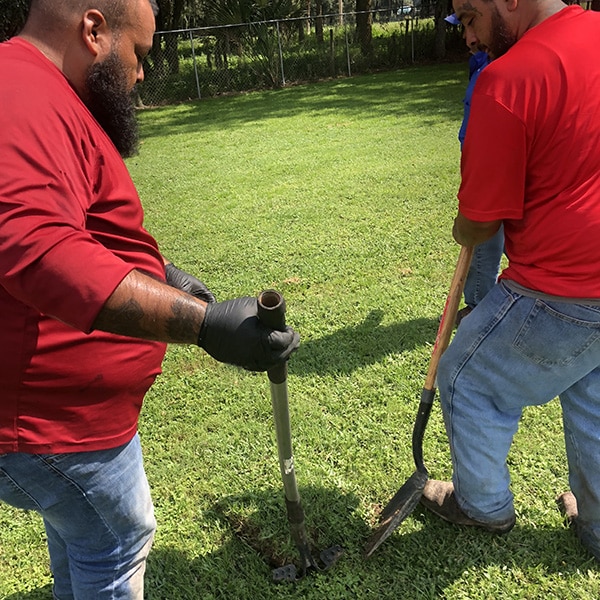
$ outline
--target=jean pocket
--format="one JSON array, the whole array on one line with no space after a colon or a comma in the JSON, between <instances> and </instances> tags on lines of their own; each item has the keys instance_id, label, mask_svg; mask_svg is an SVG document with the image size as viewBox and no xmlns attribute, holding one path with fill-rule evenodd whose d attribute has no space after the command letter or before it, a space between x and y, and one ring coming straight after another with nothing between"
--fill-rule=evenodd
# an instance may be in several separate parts
<instances>
[{"instance_id":1,"label":"jean pocket","mask_svg":"<svg viewBox=\"0 0 600 600\"><path fill-rule=\"evenodd\" d=\"M537 364L544 366L566 366L574 361L600 338L600 330L599 313L596 307L589 307L575 304L557 303L551 304L545 301L537 300L515 339L513 345L520 353Z\"/></svg>"},{"instance_id":2,"label":"jean pocket","mask_svg":"<svg viewBox=\"0 0 600 600\"><path fill-rule=\"evenodd\" d=\"M28 493L5 471L0 468L0 499L8 504L21 509L28 510L41 511L41 507L32 496Z\"/></svg>"}]
</instances>

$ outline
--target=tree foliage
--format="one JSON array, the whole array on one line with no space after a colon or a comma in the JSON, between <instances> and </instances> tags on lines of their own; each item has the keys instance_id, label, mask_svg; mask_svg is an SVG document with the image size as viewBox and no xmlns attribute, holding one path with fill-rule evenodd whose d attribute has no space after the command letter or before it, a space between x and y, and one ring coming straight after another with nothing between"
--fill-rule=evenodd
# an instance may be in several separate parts
<instances>
[{"instance_id":1,"label":"tree foliage","mask_svg":"<svg viewBox=\"0 0 600 600\"><path fill-rule=\"evenodd\" d=\"M337 0L156 0L160 10L157 19L157 30L162 31L182 29L193 27L242 23L290 18L336 12L341 5L344 11L359 10L358 4L348 0L341 2ZM18 32L22 28L29 8L30 0L0 0L0 41L7 39Z\"/></svg>"},{"instance_id":2,"label":"tree foliage","mask_svg":"<svg viewBox=\"0 0 600 600\"><path fill-rule=\"evenodd\" d=\"M214 0L205 4L205 11L207 24L214 25L221 25L262 21L297 17L303 15L305 3L300 0Z\"/></svg>"}]
</instances>

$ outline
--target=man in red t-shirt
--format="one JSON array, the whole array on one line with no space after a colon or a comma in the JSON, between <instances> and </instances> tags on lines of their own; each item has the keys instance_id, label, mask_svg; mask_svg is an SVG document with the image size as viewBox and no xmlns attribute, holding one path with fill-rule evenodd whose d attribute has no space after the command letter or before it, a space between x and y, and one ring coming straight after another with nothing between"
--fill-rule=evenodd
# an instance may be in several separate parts
<instances>
[{"instance_id":1,"label":"man in red t-shirt","mask_svg":"<svg viewBox=\"0 0 600 600\"><path fill-rule=\"evenodd\" d=\"M41 513L47 532L56 598L143 598L143 567L156 528L136 430L143 397L158 373L167 343L198 344L217 360L254 370L264 370L286 359L300 342L294 330L274 331L258 322L255 298L240 298L218 303L203 283L164 260L153 238L142 228L143 210L122 158L136 151L137 134L131 90L143 77L142 61L154 41L154 0L98 0L92 9L86 1L33 0L26 25L20 35L0 45L0 260L0 390L0 500Z\"/></svg>"},{"instance_id":2,"label":"man in red t-shirt","mask_svg":"<svg viewBox=\"0 0 600 600\"><path fill-rule=\"evenodd\" d=\"M503 223L508 266L501 274L500 281L462 324L439 365L438 383L453 461L453 482L428 481L422 503L440 517L457 524L474 525L498 533L506 533L516 524L506 458L524 406L543 404L558 396L561 400L571 490L558 498L585 546L600 560L600 351L600 117L600 107L594 99L600 97L600 14L563 4L560 0L522 0L508 3L497 0L454 0L454 9L468 36L475 37L488 48L493 61L481 74L473 94L470 119L462 155L458 213L452 230L456 242L469 247L489 239Z\"/></svg>"}]
</instances>

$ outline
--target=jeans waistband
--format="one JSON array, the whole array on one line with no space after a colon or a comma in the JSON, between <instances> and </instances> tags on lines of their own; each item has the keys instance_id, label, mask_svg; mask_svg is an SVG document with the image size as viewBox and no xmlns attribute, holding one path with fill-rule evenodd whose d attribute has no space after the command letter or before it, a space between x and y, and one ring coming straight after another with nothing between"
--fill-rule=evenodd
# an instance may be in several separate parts
<instances>
[{"instance_id":1,"label":"jeans waistband","mask_svg":"<svg viewBox=\"0 0 600 600\"><path fill-rule=\"evenodd\" d=\"M559 296L552 295L528 288L512 280L504 279L500 281L512 292L524 296L552 302L561 302L571 304L577 304L593 306L600 306L600 298L579 298Z\"/></svg>"}]
</instances>

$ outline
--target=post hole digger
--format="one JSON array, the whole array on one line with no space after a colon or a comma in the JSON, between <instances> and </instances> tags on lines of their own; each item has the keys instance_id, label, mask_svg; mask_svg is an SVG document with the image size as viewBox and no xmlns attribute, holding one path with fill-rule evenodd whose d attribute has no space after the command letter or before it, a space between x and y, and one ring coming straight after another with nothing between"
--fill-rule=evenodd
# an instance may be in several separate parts
<instances>
[{"instance_id":1,"label":"post hole digger","mask_svg":"<svg viewBox=\"0 0 600 600\"><path fill-rule=\"evenodd\" d=\"M301 561L300 575L294 563L273 570L273 581L278 582L298 580L311 571L315 570L319 571L327 569L334 565L343 553L341 546L337 545L322 551L318 561L312 554L305 526L305 518L296 480L292 447L287 385L287 362L270 369L267 373L269 379L280 467L284 488L287 513L291 536L299 552ZM273 290L265 290L258 296L258 318L272 329L284 330L285 326L285 301L281 294Z\"/></svg>"},{"instance_id":2,"label":"post hole digger","mask_svg":"<svg viewBox=\"0 0 600 600\"><path fill-rule=\"evenodd\" d=\"M439 360L449 344L463 290L473 253L473 247L461 247L459 256L438 329L424 386L422 392L412 435L412 449L416 470L400 488L384 508L380 516L379 524L370 537L365 548L365 556L370 557L375 551L392 533L405 518L413 512L422 496L425 485L428 479L428 472L423 460L422 442L436 392L436 377Z\"/></svg>"}]
</instances>

